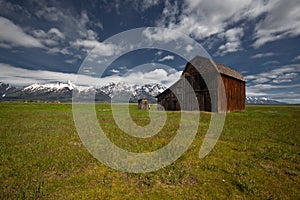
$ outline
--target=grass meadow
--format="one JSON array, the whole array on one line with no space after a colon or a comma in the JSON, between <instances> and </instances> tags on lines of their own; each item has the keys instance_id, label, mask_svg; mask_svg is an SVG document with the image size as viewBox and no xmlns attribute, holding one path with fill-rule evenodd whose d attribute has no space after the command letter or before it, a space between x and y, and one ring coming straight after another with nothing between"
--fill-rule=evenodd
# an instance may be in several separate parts
<instances>
[{"instance_id":1,"label":"grass meadow","mask_svg":"<svg viewBox=\"0 0 300 200\"><path fill-rule=\"evenodd\" d=\"M72 104L18 103L2 103L0 105L0 199L149 199L300 199L300 106L247 106L247 111L227 113L224 129L214 149L203 159L199 159L198 155L202 142L210 121L210 113L201 113L201 121L196 138L188 150L174 163L164 168L154 172L138 174L122 172L109 168L91 156L81 142L77 133L72 116ZM96 104L96 110L98 119L110 140L124 149L136 152L143 152L152 151L162 147L168 143L176 133L180 116L179 112L167 112L168 118L166 125L159 134L147 139L134 138L122 133L114 123L109 104ZM149 123L148 112L137 110L137 105L131 105L131 115L137 124L142 126Z\"/></svg>"}]
</instances>

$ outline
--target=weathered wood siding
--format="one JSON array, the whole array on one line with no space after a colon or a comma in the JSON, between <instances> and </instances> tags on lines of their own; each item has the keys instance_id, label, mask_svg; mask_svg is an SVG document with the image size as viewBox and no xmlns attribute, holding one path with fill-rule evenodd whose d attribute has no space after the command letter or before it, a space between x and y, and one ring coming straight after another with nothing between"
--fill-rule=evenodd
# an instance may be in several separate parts
<instances>
[{"instance_id":1,"label":"weathered wood siding","mask_svg":"<svg viewBox=\"0 0 300 200\"><path fill-rule=\"evenodd\" d=\"M188 63L185 72L183 73L183 77L188 81L192 88L192 91L189 91L190 95L186 92L188 87L184 87L185 95L188 101L187 105L188 109L186 110L192 110L209 111L218 112L218 104L217 106L218 98L218 92L217 94L218 89L217 72L212 66L203 68L197 70L192 64ZM194 99L195 96L190 94L193 93L196 95L196 99ZM201 70L201 72L204 76L201 75L198 70Z\"/></svg>"},{"instance_id":2,"label":"weathered wood siding","mask_svg":"<svg viewBox=\"0 0 300 200\"><path fill-rule=\"evenodd\" d=\"M220 110L224 110L224 106L226 103L227 100L227 106L226 111L231 112L229 111L240 110L245 110L245 82L239 80L223 75L222 76L222 80L224 85L226 96L226 102L224 97L225 96L219 93L219 100Z\"/></svg>"}]
</instances>

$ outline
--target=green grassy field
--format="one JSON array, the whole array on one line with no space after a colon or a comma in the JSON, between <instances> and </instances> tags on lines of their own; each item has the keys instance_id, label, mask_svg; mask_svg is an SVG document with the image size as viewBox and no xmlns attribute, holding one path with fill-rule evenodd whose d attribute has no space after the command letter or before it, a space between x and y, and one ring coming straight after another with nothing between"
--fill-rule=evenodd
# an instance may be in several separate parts
<instances>
[{"instance_id":1,"label":"green grassy field","mask_svg":"<svg viewBox=\"0 0 300 200\"><path fill-rule=\"evenodd\" d=\"M300 199L300 106L247 106L247 111L229 113L221 136L217 144L207 157L199 159L198 154L210 120L210 113L201 113L201 123L195 140L185 154L173 164L154 172L142 174L136 174L117 171L102 164L90 155L82 144L76 131L72 116L72 104L0 103L0 182L1 186L0 199L96 199L225 199ZM110 139L119 146L125 149L137 152L151 151L167 144L176 133L180 114L176 112L168 112L168 120L164 129L157 135L148 139L142 139L132 138L122 133L113 122L109 105L99 104L96 108L99 120ZM136 123L142 125L149 123L148 112L137 110L135 104L131 109L131 114Z\"/></svg>"}]
</instances>

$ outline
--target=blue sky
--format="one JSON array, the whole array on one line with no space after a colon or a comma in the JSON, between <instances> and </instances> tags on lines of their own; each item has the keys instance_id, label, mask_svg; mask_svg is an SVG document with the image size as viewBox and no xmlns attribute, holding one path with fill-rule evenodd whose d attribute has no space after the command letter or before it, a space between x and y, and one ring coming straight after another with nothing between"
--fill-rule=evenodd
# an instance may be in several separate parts
<instances>
[{"instance_id":1,"label":"blue sky","mask_svg":"<svg viewBox=\"0 0 300 200\"><path fill-rule=\"evenodd\" d=\"M103 51L108 52L112 51L111 46L106 45L102 42L120 32L142 27L157 27L168 28L186 34L201 44L213 59L242 73L247 81L247 96L267 96L277 100L293 103L300 103L300 2L296 0L226 0L222 1L214 0L193 0L175 1L141 0L73 1L69 0L61 1L44 0L20 1L8 1L0 0L0 81L18 86L25 86L36 82L61 81L74 80L82 62L94 47L101 47ZM110 82L122 77L126 80L138 79L156 82L163 79L168 85L177 80L186 61L170 52L152 49L145 49L122 55L113 63L106 73L105 81ZM132 72L132 67L141 66ZM165 69L163 64L171 67ZM162 40L167 37L161 34Z\"/></svg>"}]
</instances>

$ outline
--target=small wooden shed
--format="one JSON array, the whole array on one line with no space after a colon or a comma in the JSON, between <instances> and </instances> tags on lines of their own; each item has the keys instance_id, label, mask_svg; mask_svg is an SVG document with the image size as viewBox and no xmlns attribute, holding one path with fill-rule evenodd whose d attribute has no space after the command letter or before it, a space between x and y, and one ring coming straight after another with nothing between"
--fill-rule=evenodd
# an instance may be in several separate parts
<instances>
[{"instance_id":1,"label":"small wooden shed","mask_svg":"<svg viewBox=\"0 0 300 200\"><path fill-rule=\"evenodd\" d=\"M197 110L213 112L228 112L236 110L245 110L245 79L240 73L221 64L216 62L212 62L210 59L198 56L197 56L187 63L179 80L169 88L155 97L158 99L158 108L164 107L165 110Z\"/></svg>"},{"instance_id":2,"label":"small wooden shed","mask_svg":"<svg viewBox=\"0 0 300 200\"><path fill-rule=\"evenodd\" d=\"M149 109L148 108L148 99L146 98L142 98L138 100L138 109L145 110Z\"/></svg>"}]
</instances>

